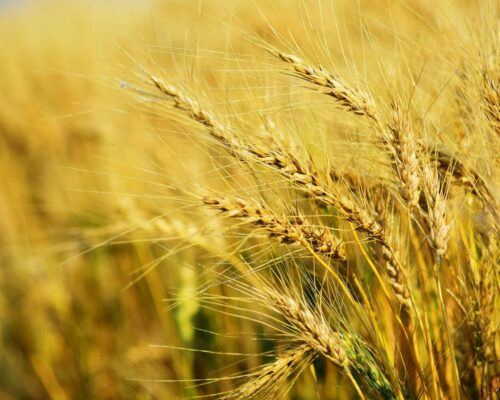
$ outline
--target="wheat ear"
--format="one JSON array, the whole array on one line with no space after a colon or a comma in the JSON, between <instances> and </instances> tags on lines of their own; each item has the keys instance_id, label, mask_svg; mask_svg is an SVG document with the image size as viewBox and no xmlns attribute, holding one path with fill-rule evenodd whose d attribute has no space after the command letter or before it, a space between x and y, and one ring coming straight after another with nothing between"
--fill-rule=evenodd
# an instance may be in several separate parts
<instances>
[{"instance_id":1,"label":"wheat ear","mask_svg":"<svg viewBox=\"0 0 500 400\"><path fill-rule=\"evenodd\" d=\"M250 224L264 228L270 236L278 238L281 242L289 244L298 243L296 244L307 243L317 254L328 255L345 263L346 262L344 245L342 241L334 236L330 230L322 227L316 227L308 223L305 218L299 215L290 220L285 217L278 217L272 211L262 204L251 204L244 200L237 198L231 199L223 197L217 198L211 198L205 197L204 204L220 211L229 217L238 219Z\"/></svg>"},{"instance_id":2,"label":"wheat ear","mask_svg":"<svg viewBox=\"0 0 500 400\"><path fill-rule=\"evenodd\" d=\"M352 337L334 331L318 313L313 311L302 302L286 294L267 288L266 294L274 309L284 317L296 333L298 339L302 340L332 363L343 370L351 380L360 396L364 397L357 382L358 378L362 384L373 389L382 395L384 399L396 399L395 394L388 380L377 364L361 339Z\"/></svg>"},{"instance_id":3,"label":"wheat ear","mask_svg":"<svg viewBox=\"0 0 500 400\"><path fill-rule=\"evenodd\" d=\"M272 399L278 391L293 375L298 373L297 369L305 369L314 359L310 346L302 343L291 348L278 355L274 361L264 366L248 380L232 392L222 397L222 399L227 400L231 399L235 400L254 399Z\"/></svg>"},{"instance_id":4,"label":"wheat ear","mask_svg":"<svg viewBox=\"0 0 500 400\"><path fill-rule=\"evenodd\" d=\"M426 201L426 210L423 210L423 215L428 224L429 230L429 239L435 253L438 257L442 257L446 251L448 239L449 226L446 222L446 201L443 195L441 187L442 187L437 170L431 166L429 160L423 161L422 172L422 178L423 190Z\"/></svg>"},{"instance_id":5,"label":"wheat ear","mask_svg":"<svg viewBox=\"0 0 500 400\"><path fill-rule=\"evenodd\" d=\"M312 66L296 55L284 53L274 49L267 49L278 58L292 66L296 75L302 79L315 85L316 88L321 88L321 92L332 97L345 109L357 115L365 115L374 120L376 119L374 108L374 102L368 94L360 90L353 88L347 84L339 77L334 75L320 66L316 67Z\"/></svg>"},{"instance_id":6,"label":"wheat ear","mask_svg":"<svg viewBox=\"0 0 500 400\"><path fill-rule=\"evenodd\" d=\"M498 136L500 134L500 81L497 74L496 78L492 72L493 71L485 70L482 77L482 102L486 116L491 126Z\"/></svg>"},{"instance_id":7,"label":"wheat ear","mask_svg":"<svg viewBox=\"0 0 500 400\"><path fill-rule=\"evenodd\" d=\"M410 210L414 208L418 205L420 190L419 166L417 154L417 145L408 119L403 113L399 103L393 103L393 119L384 132L382 139L384 143L391 160L392 165L399 179L400 187L400 193Z\"/></svg>"},{"instance_id":8,"label":"wheat ear","mask_svg":"<svg viewBox=\"0 0 500 400\"><path fill-rule=\"evenodd\" d=\"M452 176L457 184L464 186L469 190L482 202L483 206L489 215L488 222L489 226L493 231L496 236L500 230L499 225L498 208L495 196L489 188L484 179L476 172L466 166L461 160L460 154L452 154L445 149L441 148L434 151L428 149L428 153L432 161L436 163L440 173L444 176Z\"/></svg>"},{"instance_id":9,"label":"wheat ear","mask_svg":"<svg viewBox=\"0 0 500 400\"><path fill-rule=\"evenodd\" d=\"M268 290L268 295L274 307L280 314L284 316L298 334L299 337L334 364L342 368L347 367L349 362L344 344L338 333L334 332L323 320L306 308L300 303L291 297L274 291Z\"/></svg>"}]
</instances>

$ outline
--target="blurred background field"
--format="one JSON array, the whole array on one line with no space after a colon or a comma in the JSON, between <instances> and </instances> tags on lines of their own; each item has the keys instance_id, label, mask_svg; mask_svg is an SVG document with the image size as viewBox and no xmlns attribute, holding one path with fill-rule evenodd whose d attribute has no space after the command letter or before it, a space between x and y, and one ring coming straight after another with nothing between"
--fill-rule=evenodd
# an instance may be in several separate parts
<instances>
[{"instance_id":1,"label":"blurred background field","mask_svg":"<svg viewBox=\"0 0 500 400\"><path fill-rule=\"evenodd\" d=\"M190 228L190 213L174 200L165 186L172 182L190 187L202 173L212 189L224 186L217 171L211 175L213 148L195 141L186 133L182 120L154 113L141 102L133 80L141 65L171 78L219 108L222 115L248 115L262 125L251 110L267 110L270 117L281 115L281 126L291 127L291 115L307 111L313 98L298 82L291 90L279 67L269 61L267 54L248 40L248 31L272 39L271 26L291 38L315 61L341 60L334 67L348 76L376 83L383 76L398 76L403 70L424 88L415 95L415 103L425 103L443 88L458 63L455 50L470 41L467 18L477 12L477 2L386 1L342 1L324 5L336 18L325 22L313 41L304 34L319 9L317 2L295 1L60 1L0 1L0 399L156 399L187 398L232 388L227 380L194 388L182 381L237 373L261 364L261 357L250 357L242 364L233 364L234 357L184 351L177 348L198 348L227 352L260 353L267 344L257 345L250 334L255 328L250 322L203 311L191 291L203 284L204 266L214 264L214 258L181 240L180 230L194 236L201 233ZM348 163L357 151L367 158L366 171L377 164L378 153L349 142L358 134L349 116L336 116L319 122L307 117L301 119L303 126L321 126L321 132L337 131L345 146L331 150L340 163ZM305 373L292 398L314 399L314 377ZM319 154L332 144L312 130L303 132L304 140ZM429 111L428 121L447 132L450 110ZM185 299L177 309L168 309L166 298L173 293ZM455 143L463 152L477 145L463 133L461 142ZM207 245L223 248L229 244L222 238L212 238ZM159 236L156 226L160 223L172 235ZM421 64L406 65L408 55L421 59ZM394 79L392 89L408 88L400 79ZM322 399L337 398L334 391L320 394ZM486 147L476 157L494 157ZM227 332L228 338L210 334L206 331ZM360 30L361 9L367 31ZM427 57L440 48L440 59ZM215 224L207 215L205 225ZM337 373L325 366L331 377Z\"/></svg>"},{"instance_id":2,"label":"blurred background field","mask_svg":"<svg viewBox=\"0 0 500 400\"><path fill-rule=\"evenodd\" d=\"M192 271L184 265L195 260L186 250L181 257L172 256L131 287L125 289L141 270L166 252L166 246L152 245L143 231L138 240L119 244L98 246L103 242L137 224L149 200L153 210L162 212L169 207L153 197L158 188L147 181L167 182L166 170L172 168L178 180L187 169L172 166L169 160L173 152L185 159L191 173L206 163L193 147L170 136L168 146L157 135L157 129L166 129L164 121L147 118L133 106L134 100L123 88L120 81L133 75L136 68L125 53L150 61L150 46L162 68L181 71L187 78L194 54L186 56L185 65L175 65L172 54L194 52L201 41L215 44L213 52L225 47L220 40L228 31L216 18L219 2L208 2L202 10L197 2L87 1L12 1L0 10L0 172L3 185L0 195L0 399L59 399L179 398L192 396L205 390L184 389L185 384L149 384L146 379L191 379L195 375L207 377L217 365L207 357L175 350L151 348L151 344L208 348L208 342L194 346L193 320L198 304L188 304L175 313L166 313L164 300L170 289L192 290L198 285ZM204 25L212 28L210 34L198 35ZM157 175L152 177L141 170L155 170ZM245 2L234 2L236 8L245 8ZM206 66L204 74L211 75L210 68Z\"/></svg>"},{"instance_id":3,"label":"blurred background field","mask_svg":"<svg viewBox=\"0 0 500 400\"><path fill-rule=\"evenodd\" d=\"M132 288L123 291L135 270L156 258L155 249L143 243L108 246L77 256L107 237L109 231L119 230L120 215L130 207L128 197L107 194L113 192L140 192L142 183L123 182L113 174L127 175L132 166L150 168L156 145L149 124L127 104L131 100L121 93L118 79L129 72L122 64L122 49L145 40L154 42L150 6L144 2L54 1L37 1L5 5L0 12L0 83L0 172L3 185L0 195L0 399L69 399L172 398L183 395L170 386L155 388L126 378L166 378L189 379L192 360L176 352L148 348L149 344L180 343L176 317L165 312L162 302L168 285L175 285L177 274L166 268L158 268ZM177 21L165 12L166 24Z\"/></svg>"}]
</instances>

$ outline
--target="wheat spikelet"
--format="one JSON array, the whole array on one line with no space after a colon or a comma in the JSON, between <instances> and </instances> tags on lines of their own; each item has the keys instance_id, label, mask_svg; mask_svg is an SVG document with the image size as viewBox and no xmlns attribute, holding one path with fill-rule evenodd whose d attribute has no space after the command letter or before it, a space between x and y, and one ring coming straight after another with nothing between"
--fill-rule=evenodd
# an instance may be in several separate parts
<instances>
[{"instance_id":1,"label":"wheat spikelet","mask_svg":"<svg viewBox=\"0 0 500 400\"><path fill-rule=\"evenodd\" d=\"M169 84L162 80L154 76L150 75L149 78L159 91L173 99L175 107L188 113L190 117L214 131L221 137L225 136L226 129L223 124L219 123L211 113L203 109L198 102L183 92L179 90L174 86Z\"/></svg>"},{"instance_id":2,"label":"wheat spikelet","mask_svg":"<svg viewBox=\"0 0 500 400\"><path fill-rule=\"evenodd\" d=\"M148 78L159 91L163 94L174 100L174 107L187 113L190 118L208 128L209 133L213 137L220 143L233 155L238 156L244 149L237 137L233 134L229 128L222 123L210 112L206 110L194 99L174 86L152 75L148 75Z\"/></svg>"}]
</instances>

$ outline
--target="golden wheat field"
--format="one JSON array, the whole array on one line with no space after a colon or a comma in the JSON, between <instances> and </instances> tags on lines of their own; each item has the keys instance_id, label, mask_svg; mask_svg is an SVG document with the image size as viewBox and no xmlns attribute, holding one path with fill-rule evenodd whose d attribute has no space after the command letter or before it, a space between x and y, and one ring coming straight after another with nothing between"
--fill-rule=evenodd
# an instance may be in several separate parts
<instances>
[{"instance_id":1,"label":"golden wheat field","mask_svg":"<svg viewBox=\"0 0 500 400\"><path fill-rule=\"evenodd\" d=\"M495 0L94 0L0 1L0 399L273 399L301 400L338 399L497 399L500 393L499 150L500 146L500 6Z\"/></svg>"}]
</instances>

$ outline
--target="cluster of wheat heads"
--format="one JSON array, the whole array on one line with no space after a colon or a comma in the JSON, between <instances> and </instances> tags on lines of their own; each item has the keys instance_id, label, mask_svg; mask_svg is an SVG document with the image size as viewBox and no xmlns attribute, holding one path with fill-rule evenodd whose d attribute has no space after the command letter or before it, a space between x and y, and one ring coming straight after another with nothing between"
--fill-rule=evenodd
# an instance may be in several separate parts
<instances>
[{"instance_id":1,"label":"cluster of wheat heads","mask_svg":"<svg viewBox=\"0 0 500 400\"><path fill-rule=\"evenodd\" d=\"M202 225L197 233L182 233L182 224L159 224L155 229L180 236L222 261L223 268L210 269L211 283L201 287L197 296L201 305L222 315L248 320L275 343L272 360L244 373L224 378L237 383L226 391L214 394L215 398L240 399L266 399L287 391L303 371L313 371L318 358L334 366L345 379L339 396L373 399L425 399L494 398L499 386L498 343L498 218L495 188L496 159L483 171L476 170L473 160L455 151L452 143L434 141L423 123L410 112L410 102L393 93L391 102L376 102L371 95L321 66L317 66L296 55L259 43L288 73L328 100L321 107L341 109L370 134L373 142L385 157L387 176L369 175L356 168L340 168L319 161L282 132L273 131L270 135L252 134L252 126L220 116L186 91L153 74L142 73L141 97L149 98L157 111L184 118L186 129L199 129L232 162L219 167L221 177L231 186L235 164L256 182L252 194L217 193L200 184L195 191L180 191L186 204L194 200L213 217L222 219L210 233ZM476 75L478 90L457 91L457 101L474 102L479 112L468 126L471 136L479 128L494 149L498 148L499 92L498 72L493 68ZM237 246L229 253L211 243L210 234L236 238ZM209 289L220 285L226 289L215 294Z\"/></svg>"}]
</instances>

